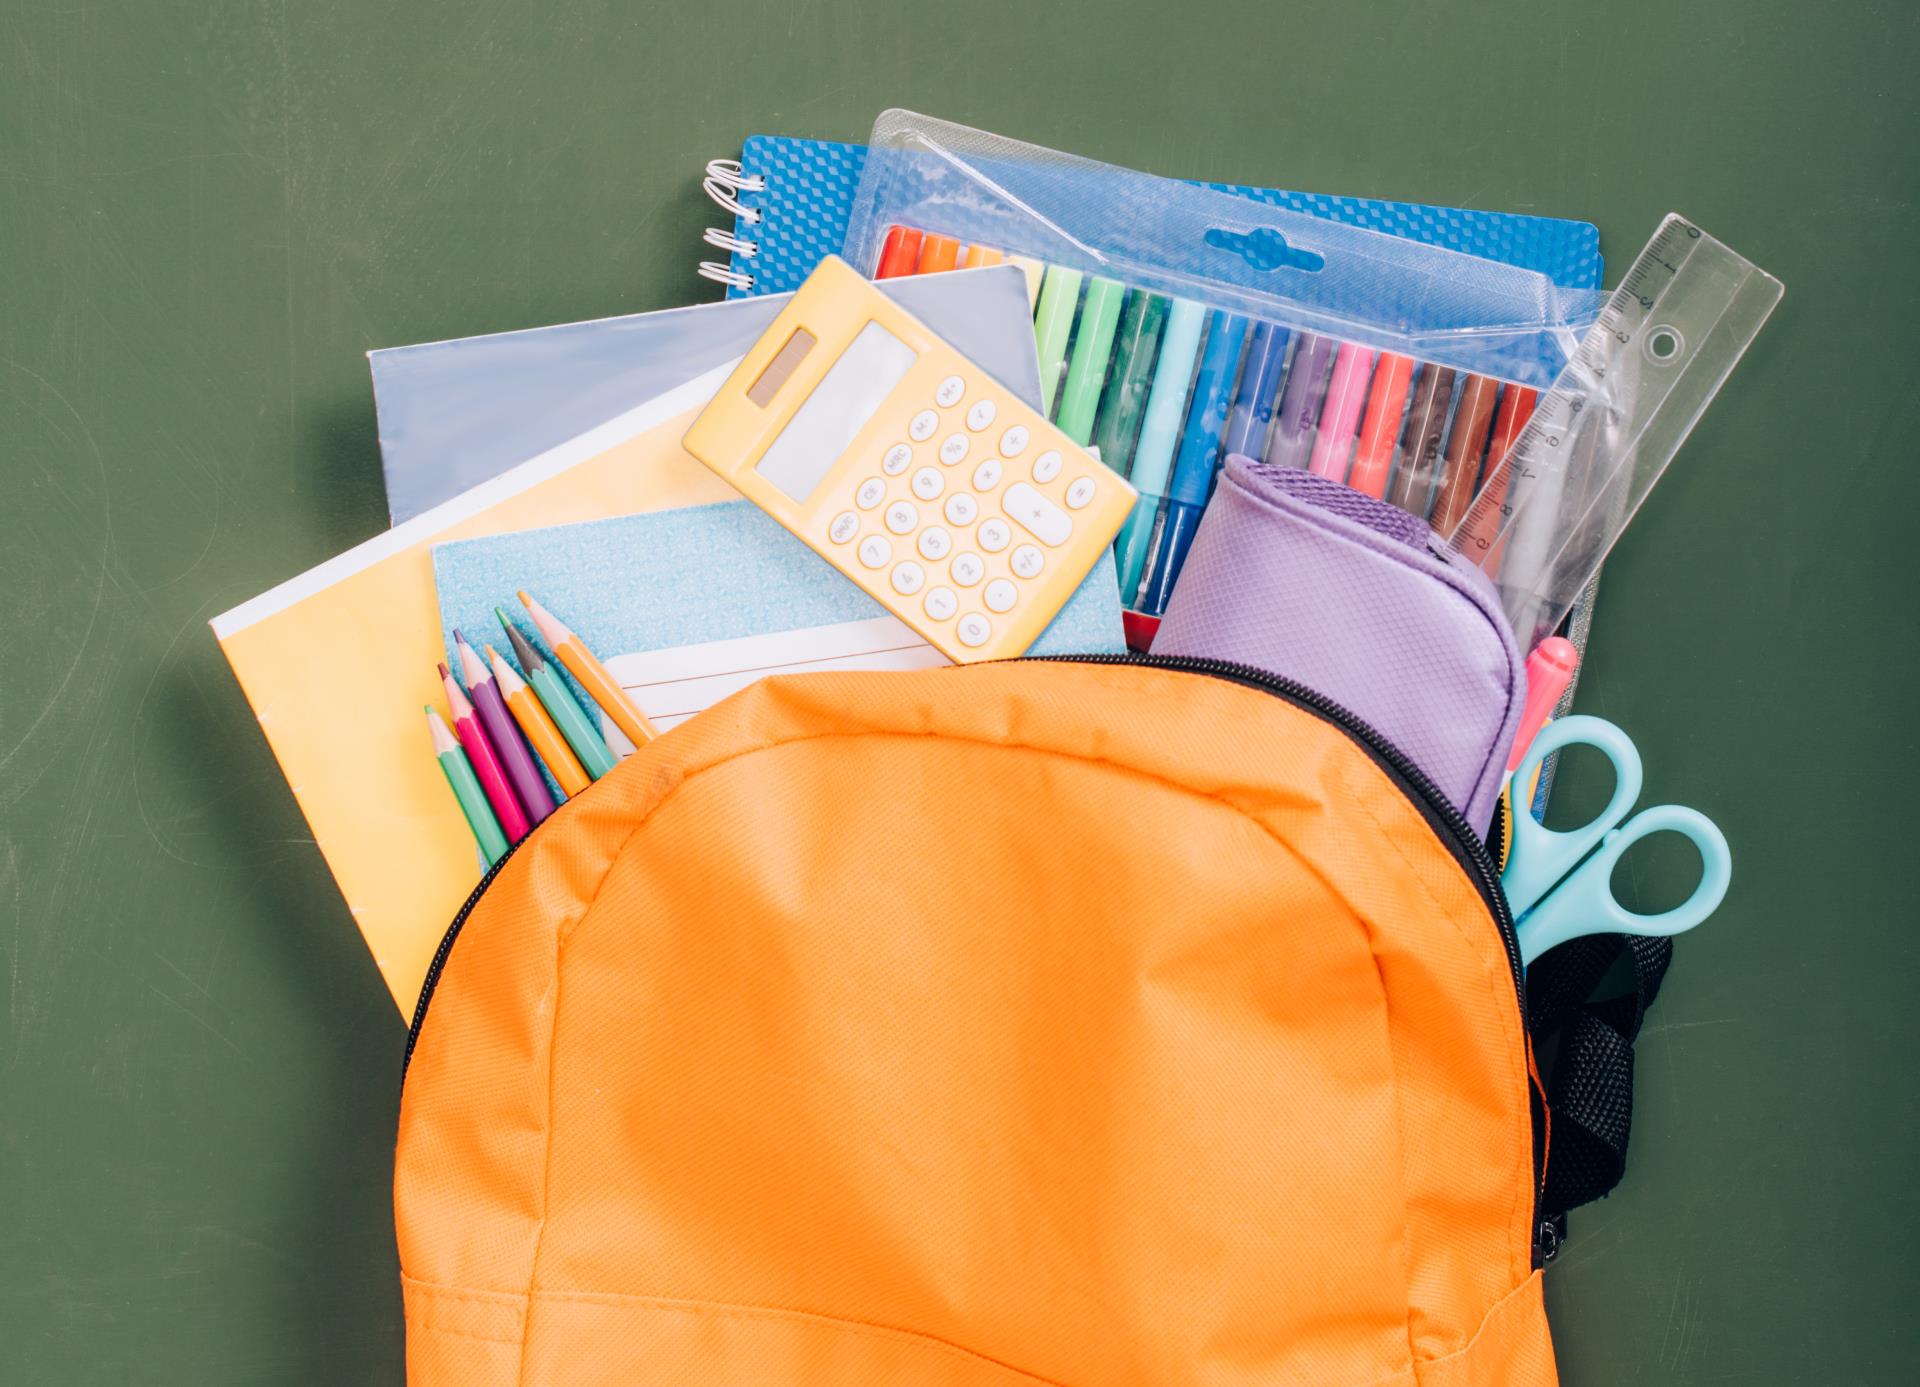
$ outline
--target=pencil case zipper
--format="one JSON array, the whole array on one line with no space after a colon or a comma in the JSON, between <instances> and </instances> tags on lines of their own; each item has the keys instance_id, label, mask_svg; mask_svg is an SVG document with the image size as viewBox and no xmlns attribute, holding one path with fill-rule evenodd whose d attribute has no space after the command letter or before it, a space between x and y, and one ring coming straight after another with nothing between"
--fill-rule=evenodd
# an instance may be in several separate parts
<instances>
[{"instance_id":1,"label":"pencil case zipper","mask_svg":"<svg viewBox=\"0 0 1920 1387\"><path fill-rule=\"evenodd\" d=\"M1509 964L1517 1026L1526 1041L1525 981L1514 920L1500 883L1500 872L1488 849L1461 812L1407 756L1371 726L1338 703L1294 681L1244 664L1198 657L1130 653L1022 657L1029 662L1139 666L1224 680L1272 695L1339 728L1379 767L1414 806L1463 870L1488 911ZM410 1025L402 1060L403 1081L445 964L465 923L493 881L518 850L540 829L536 827L489 867L452 920L432 957ZM1554 1228L1541 1218L1546 1150L1541 1135L1545 1099L1530 1071L1529 1117L1533 1128L1533 1263L1537 1268L1552 1258L1556 1241ZM1497 842L1501 828L1497 820L1488 838Z\"/></svg>"}]
</instances>

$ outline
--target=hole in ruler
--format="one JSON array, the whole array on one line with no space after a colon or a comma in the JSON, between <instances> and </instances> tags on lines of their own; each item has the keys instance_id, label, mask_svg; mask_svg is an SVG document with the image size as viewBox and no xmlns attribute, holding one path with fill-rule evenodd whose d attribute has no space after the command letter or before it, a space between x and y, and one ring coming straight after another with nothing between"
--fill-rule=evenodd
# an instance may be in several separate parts
<instances>
[{"instance_id":1,"label":"hole in ruler","mask_svg":"<svg viewBox=\"0 0 1920 1387\"><path fill-rule=\"evenodd\" d=\"M1244 233L1218 227L1208 230L1203 238L1208 245L1238 254L1258 271L1269 272L1284 268L1292 268L1311 273L1325 268L1324 256L1291 245L1278 230L1268 227L1258 228L1251 232Z\"/></svg>"},{"instance_id":2,"label":"hole in ruler","mask_svg":"<svg viewBox=\"0 0 1920 1387\"><path fill-rule=\"evenodd\" d=\"M1683 340L1677 330L1664 326L1653 328L1646 340L1646 352L1653 361L1666 364L1679 354L1683 346Z\"/></svg>"}]
</instances>

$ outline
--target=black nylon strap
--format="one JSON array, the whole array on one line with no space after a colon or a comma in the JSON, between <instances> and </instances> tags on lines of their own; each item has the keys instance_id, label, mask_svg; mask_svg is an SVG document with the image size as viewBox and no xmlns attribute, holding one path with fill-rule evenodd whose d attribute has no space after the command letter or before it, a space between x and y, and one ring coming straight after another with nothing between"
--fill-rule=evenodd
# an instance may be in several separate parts
<instances>
[{"instance_id":1,"label":"black nylon strap","mask_svg":"<svg viewBox=\"0 0 1920 1387\"><path fill-rule=\"evenodd\" d=\"M1673 958L1671 939L1601 934L1575 940L1545 954L1528 968L1527 984L1529 1020L1537 1051L1550 1039L1558 1039L1557 1051L1547 1083L1547 1102L1551 1115L1551 1141L1541 1215L1557 1222L1571 1209L1607 1195L1623 1177L1631 1127L1634 1059L1633 1045ZM1632 985L1628 992L1596 1003L1589 998L1624 956Z\"/></svg>"}]
</instances>

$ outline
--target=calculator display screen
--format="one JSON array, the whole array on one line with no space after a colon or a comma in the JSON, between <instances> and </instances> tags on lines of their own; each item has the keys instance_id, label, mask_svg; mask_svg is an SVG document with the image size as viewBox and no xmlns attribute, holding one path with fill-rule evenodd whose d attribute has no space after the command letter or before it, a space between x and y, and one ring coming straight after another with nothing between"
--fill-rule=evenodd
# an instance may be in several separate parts
<instances>
[{"instance_id":1,"label":"calculator display screen","mask_svg":"<svg viewBox=\"0 0 1920 1387\"><path fill-rule=\"evenodd\" d=\"M762 457L755 470L772 485L799 503L806 500L916 361L916 352L874 321L867 323L812 391Z\"/></svg>"}]
</instances>

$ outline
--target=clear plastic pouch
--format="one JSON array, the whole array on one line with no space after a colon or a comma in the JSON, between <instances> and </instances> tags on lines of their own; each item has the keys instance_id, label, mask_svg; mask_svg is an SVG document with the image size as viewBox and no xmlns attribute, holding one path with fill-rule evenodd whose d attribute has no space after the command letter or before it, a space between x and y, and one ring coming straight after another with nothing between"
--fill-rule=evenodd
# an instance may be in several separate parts
<instances>
[{"instance_id":1,"label":"clear plastic pouch","mask_svg":"<svg viewBox=\"0 0 1920 1387\"><path fill-rule=\"evenodd\" d=\"M1517 433L1534 395L1558 374L1604 300L1596 291L1567 289L1534 271L1317 218L896 110L876 122L843 254L868 274L898 269L909 247L921 267L1024 261L1032 277L1043 388L1055 421L1141 490L1141 508L1118 542L1123 599L1151 615L1163 610L1221 460L1230 451L1313 471L1390 501L1449 533L1472 501L1480 475L1498 462L1498 439Z\"/></svg>"}]
</instances>

